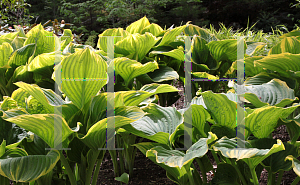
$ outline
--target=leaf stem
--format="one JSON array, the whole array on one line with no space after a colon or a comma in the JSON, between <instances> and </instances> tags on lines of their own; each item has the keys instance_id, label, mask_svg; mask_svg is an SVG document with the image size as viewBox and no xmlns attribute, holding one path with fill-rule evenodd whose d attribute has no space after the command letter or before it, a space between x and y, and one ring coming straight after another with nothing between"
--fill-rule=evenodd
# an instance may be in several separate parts
<instances>
[{"instance_id":1,"label":"leaf stem","mask_svg":"<svg viewBox=\"0 0 300 185\"><path fill-rule=\"evenodd\" d=\"M61 150L60 152L59 150L60 154L60 158L61 162L65 168L66 171L69 178L70 182L71 185L77 185L74 174L71 168L70 167L68 162L64 156Z\"/></svg>"},{"instance_id":2,"label":"leaf stem","mask_svg":"<svg viewBox=\"0 0 300 185\"><path fill-rule=\"evenodd\" d=\"M255 169L250 163L250 167L249 165L250 169L250 171L252 176L254 185L259 185L258 179L256 173Z\"/></svg>"},{"instance_id":3,"label":"leaf stem","mask_svg":"<svg viewBox=\"0 0 300 185\"><path fill-rule=\"evenodd\" d=\"M96 162L100 152L100 150L93 150L90 152L93 152L92 157L90 160L91 161L87 164L89 164L87 174L86 173L85 185L90 185L92 173L94 168L94 165Z\"/></svg>"},{"instance_id":4,"label":"leaf stem","mask_svg":"<svg viewBox=\"0 0 300 185\"><path fill-rule=\"evenodd\" d=\"M100 169L102 161L102 159L100 160L98 160L97 163L94 173L92 180L92 185L96 185L98 177L98 176Z\"/></svg>"},{"instance_id":5,"label":"leaf stem","mask_svg":"<svg viewBox=\"0 0 300 185\"><path fill-rule=\"evenodd\" d=\"M237 166L236 160L235 162L234 159L231 159L232 166L233 166L238 174L239 177L243 184L243 185L247 185L247 183L244 177L241 172Z\"/></svg>"},{"instance_id":6,"label":"leaf stem","mask_svg":"<svg viewBox=\"0 0 300 185\"><path fill-rule=\"evenodd\" d=\"M203 183L207 184L205 183L207 183L207 178L205 169L203 164L200 158L196 157L198 158L195 158L197 163L198 163L198 164L200 168L203 179Z\"/></svg>"},{"instance_id":7,"label":"leaf stem","mask_svg":"<svg viewBox=\"0 0 300 185\"><path fill-rule=\"evenodd\" d=\"M300 181L300 177L298 175L297 178L293 181L291 185L298 185L296 184Z\"/></svg>"},{"instance_id":8,"label":"leaf stem","mask_svg":"<svg viewBox=\"0 0 300 185\"><path fill-rule=\"evenodd\" d=\"M277 181L276 185L280 185L281 183L281 182L283 175L284 171L282 169L279 173L277 180Z\"/></svg>"}]
</instances>

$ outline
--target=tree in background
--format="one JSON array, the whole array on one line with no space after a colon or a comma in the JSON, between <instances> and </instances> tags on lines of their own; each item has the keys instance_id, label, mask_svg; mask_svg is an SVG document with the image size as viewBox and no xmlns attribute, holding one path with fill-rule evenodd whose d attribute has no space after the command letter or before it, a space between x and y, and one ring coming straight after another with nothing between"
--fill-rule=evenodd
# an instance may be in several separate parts
<instances>
[{"instance_id":1,"label":"tree in background","mask_svg":"<svg viewBox=\"0 0 300 185\"><path fill-rule=\"evenodd\" d=\"M7 24L11 26L14 25L23 25L21 26L27 25L29 21L34 17L30 15L29 16L29 12L27 8L28 7L32 6L24 0L1 0L0 3L0 25L3 25Z\"/></svg>"}]
</instances>

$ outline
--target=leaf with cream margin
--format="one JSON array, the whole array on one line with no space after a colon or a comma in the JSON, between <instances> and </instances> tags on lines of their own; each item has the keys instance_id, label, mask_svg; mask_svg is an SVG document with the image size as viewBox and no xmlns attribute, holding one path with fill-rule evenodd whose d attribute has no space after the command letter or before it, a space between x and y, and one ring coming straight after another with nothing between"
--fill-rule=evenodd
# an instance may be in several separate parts
<instances>
[{"instance_id":1,"label":"leaf with cream margin","mask_svg":"<svg viewBox=\"0 0 300 185\"><path fill-rule=\"evenodd\" d=\"M216 135L210 132L208 138L202 138L191 146L185 153L182 152L177 150L173 150L165 149L165 148L161 146L157 146L147 151L146 156L150 155L150 153L154 154L156 157L156 162L159 163L163 163L168 166L173 167L178 167L181 169L184 165L191 164L191 163L194 159L195 158L204 156L208 151L209 147L207 146L218 138L217 137ZM186 167L189 168L189 166Z\"/></svg>"},{"instance_id":2,"label":"leaf with cream margin","mask_svg":"<svg viewBox=\"0 0 300 185\"><path fill-rule=\"evenodd\" d=\"M34 155L4 159L0 159L0 175L1 175L8 178L13 181L20 182L30 182L38 179L42 176L45 175L51 171L52 171L56 164L60 158L60 153L56 150L52 150L46 155Z\"/></svg>"},{"instance_id":3,"label":"leaf with cream margin","mask_svg":"<svg viewBox=\"0 0 300 185\"><path fill-rule=\"evenodd\" d=\"M157 42L159 39L154 36L150 33L146 32L146 33L142 35L137 33L135 34L130 35L115 44L115 48L114 52L117 54L121 54L126 57L132 59L139 61L143 60L146 55Z\"/></svg>"},{"instance_id":4,"label":"leaf with cream margin","mask_svg":"<svg viewBox=\"0 0 300 185\"><path fill-rule=\"evenodd\" d=\"M1 46L0 44L0 67L2 67L6 65L7 65L9 58L13 51L13 50L12 46L8 43L4 42Z\"/></svg>"},{"instance_id":5,"label":"leaf with cream margin","mask_svg":"<svg viewBox=\"0 0 300 185\"><path fill-rule=\"evenodd\" d=\"M249 142L240 140L241 139L234 139L236 138L228 139L227 137L223 137L215 143L214 143L212 147L213 147L214 151L220 151L223 156L227 158L234 158L237 160L241 160L245 161L248 165L255 168L256 166L269 156L274 153L276 153L280 151L285 150L284 144L279 140L277 140L277 144L275 144L270 148L272 149L261 149L253 148Z\"/></svg>"},{"instance_id":6,"label":"leaf with cream margin","mask_svg":"<svg viewBox=\"0 0 300 185\"><path fill-rule=\"evenodd\" d=\"M146 73L156 70L154 69L158 69L158 65L157 62L149 62L145 64L141 64L141 63L134 60L131 60L127 58L123 57L122 58L118 58L114 59L115 68L115 72L117 76L118 74L122 77L124 81L126 86L130 83L132 83L132 80L136 77Z\"/></svg>"},{"instance_id":7,"label":"leaf with cream margin","mask_svg":"<svg viewBox=\"0 0 300 185\"><path fill-rule=\"evenodd\" d=\"M152 140L157 142L163 144L169 145L172 141L171 141L174 134L177 129L183 122L183 116L173 107L162 107L158 105L154 104L150 104L142 110L147 113L140 119L130 124L125 126L124 129L138 136Z\"/></svg>"},{"instance_id":8,"label":"leaf with cream margin","mask_svg":"<svg viewBox=\"0 0 300 185\"><path fill-rule=\"evenodd\" d=\"M285 108L278 107L272 106L266 106L259 108L256 109L245 117L245 127L247 128L245 131L245 137L246 139L249 135L249 130L255 137L260 138L267 138L274 130L277 126L277 121L278 123L279 118L284 118L288 117L299 105L300 104L293 106Z\"/></svg>"}]
</instances>

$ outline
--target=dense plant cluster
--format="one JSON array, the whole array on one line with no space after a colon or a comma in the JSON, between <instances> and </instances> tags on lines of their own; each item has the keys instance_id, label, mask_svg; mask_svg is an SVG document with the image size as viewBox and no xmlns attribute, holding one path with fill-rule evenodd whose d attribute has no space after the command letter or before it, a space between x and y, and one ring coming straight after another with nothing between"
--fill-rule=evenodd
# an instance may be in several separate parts
<instances>
[{"instance_id":1,"label":"dense plant cluster","mask_svg":"<svg viewBox=\"0 0 300 185\"><path fill-rule=\"evenodd\" d=\"M297 184L300 179L299 143L300 129L299 117L300 49L300 31L296 30L282 35L271 42L263 42L264 34L259 31L260 36L255 36L248 30L225 36L189 23L181 26L164 29L144 17L125 28L117 28L107 29L99 35L96 49L91 46L74 43L71 30L65 28L62 37L46 30L39 24L26 33L21 27L15 26L17 31L0 36L0 91L1 95L0 112L0 182L7 184L11 181L32 185L69 184L96 185L98 173L107 148L113 161L116 180L127 183L132 174L135 154L138 149L155 163L165 169L167 177L176 183L182 185L227 184L258 185L258 180L263 169L267 169L269 176L269 184L280 184L283 172L293 169L298 176L292 184ZM179 99L178 90L173 85L173 80L181 80L186 86L191 84L192 100L185 108L177 110L170 106ZM225 78L237 78L236 72L240 65L237 55L238 51L243 54L246 80L243 84L228 81L229 90L225 93L220 91L220 86L225 84L221 80ZM281 125L286 125L291 140L286 143L272 138L272 132ZM108 91L109 74L113 63L115 72L113 101ZM192 67L191 78L206 80L187 82L185 68L189 60ZM113 41L114 58L109 58L110 42L106 36L116 36ZM107 131L113 119L115 126L114 137L107 137ZM107 144L115 137L116 147L124 150L110 150ZM217 163L217 169L214 169L208 157L210 152ZM214 174L213 181L207 182L206 175L211 170ZM107 116L107 107L114 107L114 116ZM148 139L153 142L137 141L137 137ZM200 166L200 173L195 167L193 160ZM238 36L249 35L243 40ZM223 29L228 35L231 30ZM186 46L191 41L191 48ZM189 147L186 141L191 142ZM244 105L245 109L239 106Z\"/></svg>"}]
</instances>

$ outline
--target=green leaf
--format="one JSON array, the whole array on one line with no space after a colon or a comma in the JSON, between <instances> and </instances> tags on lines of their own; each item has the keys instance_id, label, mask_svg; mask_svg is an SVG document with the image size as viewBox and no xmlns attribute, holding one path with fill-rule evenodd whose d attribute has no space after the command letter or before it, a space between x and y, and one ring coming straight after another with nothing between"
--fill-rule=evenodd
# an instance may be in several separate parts
<instances>
[{"instance_id":1,"label":"green leaf","mask_svg":"<svg viewBox=\"0 0 300 185\"><path fill-rule=\"evenodd\" d=\"M86 49L77 52L63 59L63 61L57 66L56 70L62 70L61 75L61 79L54 79L57 83L62 79L62 85L61 83L62 90L67 96L78 108L82 108L87 102L91 100L92 96L95 96L102 87L106 84L107 76L107 65L105 61L101 57L90 50L90 49L86 48Z\"/></svg>"},{"instance_id":2,"label":"green leaf","mask_svg":"<svg viewBox=\"0 0 300 185\"><path fill-rule=\"evenodd\" d=\"M57 52L53 52L51 53L45 53L37 56L32 60L28 66L28 71L31 71L42 75L51 77L51 76L53 72L53 68L54 64L56 64L60 62L61 54Z\"/></svg>"},{"instance_id":3,"label":"green leaf","mask_svg":"<svg viewBox=\"0 0 300 185\"><path fill-rule=\"evenodd\" d=\"M289 160L292 161L292 166L295 173L299 176L300 176L300 161L292 156L291 154L289 157L288 155L285 159L285 160Z\"/></svg>"},{"instance_id":4,"label":"green leaf","mask_svg":"<svg viewBox=\"0 0 300 185\"><path fill-rule=\"evenodd\" d=\"M207 91L200 94L202 95L202 96L208 112L209 112L215 122L220 125L226 126L232 129L236 127L236 109L237 103L229 100L226 96L227 95L212 93L211 91Z\"/></svg>"},{"instance_id":5,"label":"green leaf","mask_svg":"<svg viewBox=\"0 0 300 185\"><path fill-rule=\"evenodd\" d=\"M187 25L184 31L184 34L187 36L192 36L196 35L199 36L207 42L213 41L217 41L218 39L214 36L216 35L211 34L206 30L195 25L191 24Z\"/></svg>"},{"instance_id":6,"label":"green leaf","mask_svg":"<svg viewBox=\"0 0 300 185\"><path fill-rule=\"evenodd\" d=\"M147 151L146 156L150 155L150 153L151 153L156 156L156 162L159 163L163 163L168 166L173 167L178 167L181 169L185 164L189 168L191 163L194 159L195 158L204 156L207 153L208 149L208 145L217 139L216 135L210 132L208 138L202 138L194 144L187 150L185 154L183 152L176 150L165 149L165 148L161 146L157 146Z\"/></svg>"},{"instance_id":7,"label":"green leaf","mask_svg":"<svg viewBox=\"0 0 300 185\"><path fill-rule=\"evenodd\" d=\"M284 145L285 150L281 151L280 151L269 156L269 157L262 161L263 165L269 167L270 167L271 171L268 172L271 173L275 173L281 170L285 171L289 171L292 167L292 162L290 161L285 161L285 158L289 155L293 155L294 157L298 157L298 151L297 147L291 144L287 143L283 143ZM271 148L275 143L276 145L276 140L267 138L262 139L250 140L251 145L256 148L261 149L266 149Z\"/></svg>"},{"instance_id":8,"label":"green leaf","mask_svg":"<svg viewBox=\"0 0 300 185\"><path fill-rule=\"evenodd\" d=\"M62 43L62 41L64 41L62 45L61 46L61 50L65 50L64 49L73 39L72 31L69 29L64 29L63 35L60 37Z\"/></svg>"},{"instance_id":9,"label":"green leaf","mask_svg":"<svg viewBox=\"0 0 300 185\"><path fill-rule=\"evenodd\" d=\"M27 84L23 82L17 82L16 85L25 91L32 96L39 102L51 113L55 112L54 111L54 107L50 105L50 103L49 101L42 90L37 85L33 85ZM19 90L19 93L16 93L16 95L20 93L24 93L23 92ZM15 96L15 95L13 96L14 98ZM23 101L21 100L20 100L18 101ZM25 98L24 96L23 98Z\"/></svg>"},{"instance_id":10,"label":"green leaf","mask_svg":"<svg viewBox=\"0 0 300 185\"><path fill-rule=\"evenodd\" d=\"M268 106L255 109L252 113L247 115L245 118L245 127L251 131L256 138L267 138L273 132L277 125L277 122L279 118L285 118L291 114L299 105L295 105L297 106L293 106L285 108L278 107L272 106ZM247 132L246 135L247 137Z\"/></svg>"},{"instance_id":11,"label":"green leaf","mask_svg":"<svg viewBox=\"0 0 300 185\"><path fill-rule=\"evenodd\" d=\"M276 71L288 77L291 77L290 72L290 71L296 73L294 72L300 71L300 54L280 53L282 54L276 54L267 56L259 60L254 61L254 67L259 66L257 67L265 68L269 70Z\"/></svg>"},{"instance_id":12,"label":"green leaf","mask_svg":"<svg viewBox=\"0 0 300 185\"><path fill-rule=\"evenodd\" d=\"M267 104L278 106L284 106L292 102L297 99L298 99L294 94L294 90L289 88L285 82L278 79L274 79L269 82L261 85L237 85L235 82L233 86L235 90L239 89L242 93L240 94L247 93L244 97L248 100L247 98L251 98L249 100L252 104L251 100L255 102L252 102L259 106L262 106L262 103L259 102L252 96L248 94L251 93L255 94L260 100L262 102L269 103Z\"/></svg>"},{"instance_id":13,"label":"green leaf","mask_svg":"<svg viewBox=\"0 0 300 185\"><path fill-rule=\"evenodd\" d=\"M34 54L35 48L35 44L29 44L15 51L11 56L8 61L8 65L14 68L19 67L17 66L26 65L24 64L29 63L29 58Z\"/></svg>"},{"instance_id":14,"label":"green leaf","mask_svg":"<svg viewBox=\"0 0 300 185\"><path fill-rule=\"evenodd\" d=\"M237 59L237 40L233 39L225 39L227 40L216 41L212 41L209 43L207 45L212 55L216 61L236 61Z\"/></svg>"},{"instance_id":15,"label":"green leaf","mask_svg":"<svg viewBox=\"0 0 300 185\"><path fill-rule=\"evenodd\" d=\"M206 79L214 80L219 79L217 76L211 75L209 73L205 72L196 72L192 73L192 75L193 77L203 79L203 78Z\"/></svg>"},{"instance_id":16,"label":"green leaf","mask_svg":"<svg viewBox=\"0 0 300 185\"><path fill-rule=\"evenodd\" d=\"M167 66L159 66L159 69L154 70L153 72L148 72L150 73L144 74L146 75L151 79L151 83L154 82L159 82L168 81L172 80L179 79L179 77L178 73L171 68ZM140 75L139 81L142 78L144 78L143 74L141 77Z\"/></svg>"},{"instance_id":17,"label":"green leaf","mask_svg":"<svg viewBox=\"0 0 300 185\"><path fill-rule=\"evenodd\" d=\"M267 43L259 42L246 42L247 46L246 53L247 55L251 56L257 51L263 48L266 44Z\"/></svg>"},{"instance_id":18,"label":"green leaf","mask_svg":"<svg viewBox=\"0 0 300 185\"><path fill-rule=\"evenodd\" d=\"M178 49L176 49L169 51L166 52L162 51L153 51L149 53L149 56L152 57L154 55L162 55L169 56L176 59L180 61L184 61L184 52L182 48Z\"/></svg>"},{"instance_id":19,"label":"green leaf","mask_svg":"<svg viewBox=\"0 0 300 185\"><path fill-rule=\"evenodd\" d=\"M219 140L213 145L213 149L216 151L220 151L223 156L227 158L236 158L236 160L244 160L249 166L250 162L252 166L255 167L261 162L265 159L272 154L280 151L285 150L285 148L283 144L280 140L277 140L277 144L275 144L270 148L272 149L262 149L252 148L251 144L246 141L239 140L238 143L235 138L229 139L226 137L224 137ZM244 145L246 146L244 147L240 146L241 142L243 146Z\"/></svg>"},{"instance_id":20,"label":"green leaf","mask_svg":"<svg viewBox=\"0 0 300 185\"><path fill-rule=\"evenodd\" d=\"M150 23L148 19L146 17L146 16L130 24L126 29L126 31L132 34L137 33L138 33L142 34L142 30L148 26L150 25Z\"/></svg>"},{"instance_id":21,"label":"green leaf","mask_svg":"<svg viewBox=\"0 0 300 185\"><path fill-rule=\"evenodd\" d=\"M163 163L157 163L156 160L156 156L152 153L149 152L147 156L148 158L156 164L163 168L167 171L167 176L173 181L178 183L179 184L188 184L188 176L185 168L174 167L170 167L166 165ZM142 142L144 143L139 143L132 146L136 146L145 156L147 152L147 151L156 146L162 146L165 148L169 148L165 145L159 144L160 143Z\"/></svg>"},{"instance_id":22,"label":"green leaf","mask_svg":"<svg viewBox=\"0 0 300 185\"><path fill-rule=\"evenodd\" d=\"M203 64L206 65L209 69L214 70L218 68L219 66L219 64L216 59L214 59L211 53L207 44L208 42L202 38L196 37L193 39L192 50L192 59L195 64L199 65Z\"/></svg>"},{"instance_id":23,"label":"green leaf","mask_svg":"<svg viewBox=\"0 0 300 185\"><path fill-rule=\"evenodd\" d=\"M158 36L163 32L163 30L158 24L152 23L151 24L143 28L144 29L140 32L143 34L147 32L148 32L157 37Z\"/></svg>"},{"instance_id":24,"label":"green leaf","mask_svg":"<svg viewBox=\"0 0 300 185\"><path fill-rule=\"evenodd\" d=\"M10 56L13 51L13 49L10 44L5 42L5 44L4 42L1 46L0 44L0 67L1 67L8 64L8 61Z\"/></svg>"},{"instance_id":25,"label":"green leaf","mask_svg":"<svg viewBox=\"0 0 300 185\"><path fill-rule=\"evenodd\" d=\"M287 33L282 35L283 36L281 36L278 38L283 38L296 36L300 36L300 30L294 30L292 31Z\"/></svg>"},{"instance_id":26,"label":"green leaf","mask_svg":"<svg viewBox=\"0 0 300 185\"><path fill-rule=\"evenodd\" d=\"M268 55L279 54L284 53L299 54L300 52L300 41L298 40L294 37L286 37L277 44L270 49Z\"/></svg>"},{"instance_id":27,"label":"green leaf","mask_svg":"<svg viewBox=\"0 0 300 185\"><path fill-rule=\"evenodd\" d=\"M126 57L129 58L139 61L141 61L150 50L156 43L158 40L157 38L150 33L146 32L148 33L146 33L142 35L137 33L135 34L130 35L115 44L115 53L120 54L121 54Z\"/></svg>"},{"instance_id":28,"label":"green leaf","mask_svg":"<svg viewBox=\"0 0 300 185\"><path fill-rule=\"evenodd\" d=\"M115 44L123 39L129 35L131 34L126 31L127 30L123 30L123 28L111 28L113 29L108 29L103 32L103 33L99 35L99 39L97 44L97 48L99 48L105 52L107 52L107 37L110 36L117 36L115 37L114 38L114 44Z\"/></svg>"},{"instance_id":29,"label":"green leaf","mask_svg":"<svg viewBox=\"0 0 300 185\"><path fill-rule=\"evenodd\" d=\"M250 76L251 77L256 75L260 73L266 71L263 68L258 66L254 67L254 61L259 60L263 58L263 56L252 56L254 57L249 57L245 58L244 62L245 64L245 74L246 76ZM237 62L234 62L233 64L233 68L237 70Z\"/></svg>"},{"instance_id":30,"label":"green leaf","mask_svg":"<svg viewBox=\"0 0 300 185\"><path fill-rule=\"evenodd\" d=\"M25 41L24 46L34 43L36 44L35 56L36 56L43 53L49 53L55 51L60 51L60 44L59 40L57 36L51 32L46 31L41 24L39 24L33 28L26 34L27 40Z\"/></svg>"},{"instance_id":31,"label":"green leaf","mask_svg":"<svg viewBox=\"0 0 300 185\"><path fill-rule=\"evenodd\" d=\"M192 104L184 113L184 122L188 124L192 125L201 133L203 137L207 137L207 133L205 133L205 125L207 120L211 119L211 117L210 115L202 105L200 105Z\"/></svg>"},{"instance_id":32,"label":"green leaf","mask_svg":"<svg viewBox=\"0 0 300 185\"><path fill-rule=\"evenodd\" d=\"M138 91L120 91L115 93L116 98L119 95L117 94L122 94L123 101L125 106L137 106L143 101L151 96L156 95L154 94L173 92L178 92L178 89L170 85L166 84L158 84L155 83L151 84L145 85Z\"/></svg>"},{"instance_id":33,"label":"green leaf","mask_svg":"<svg viewBox=\"0 0 300 185\"><path fill-rule=\"evenodd\" d=\"M125 173L124 173L119 177L115 177L115 180L128 184L129 180L129 174Z\"/></svg>"},{"instance_id":34,"label":"green leaf","mask_svg":"<svg viewBox=\"0 0 300 185\"><path fill-rule=\"evenodd\" d=\"M167 31L164 35L161 41L157 47L162 46L166 46L170 45L171 42L175 42L174 41L179 34L183 32L187 25L182 25L184 26L177 27L173 29Z\"/></svg>"},{"instance_id":35,"label":"green leaf","mask_svg":"<svg viewBox=\"0 0 300 185\"><path fill-rule=\"evenodd\" d=\"M21 115L5 119L8 121L14 123L19 126L38 135L41 138L52 148L57 147L53 144L58 144L63 142L69 136L74 132L67 124L66 122L61 116L53 114L36 114L32 115ZM58 132L59 133L63 134L59 137L57 136Z\"/></svg>"},{"instance_id":36,"label":"green leaf","mask_svg":"<svg viewBox=\"0 0 300 185\"><path fill-rule=\"evenodd\" d=\"M131 60L127 58L123 57L122 58L118 58L114 59L115 68L115 72L117 76L118 74L122 77L124 81L126 86L128 86L130 82L131 83L134 78L143 74L145 74L156 69L158 69L158 65L157 62L149 62L145 64L141 64L141 63L134 60Z\"/></svg>"},{"instance_id":37,"label":"green leaf","mask_svg":"<svg viewBox=\"0 0 300 185\"><path fill-rule=\"evenodd\" d=\"M154 104L150 104L142 110L147 113L143 118L142 118L130 124L125 126L124 129L136 135L164 144L168 144L172 134L176 131L178 126L183 123L183 116L175 109L177 108L169 107L162 107L158 105Z\"/></svg>"},{"instance_id":38,"label":"green leaf","mask_svg":"<svg viewBox=\"0 0 300 185\"><path fill-rule=\"evenodd\" d=\"M104 119L96 123L90 128L85 136L79 139L85 144L85 145L94 150L98 150L98 149L103 147L106 141L106 131L107 123L107 118ZM126 117L120 116L116 116L114 117L109 117L108 119L114 119L115 126L115 130L116 129L120 127L123 127L133 122L135 120Z\"/></svg>"},{"instance_id":39,"label":"green leaf","mask_svg":"<svg viewBox=\"0 0 300 185\"><path fill-rule=\"evenodd\" d=\"M60 153L56 150L52 150L46 155L36 155L20 157L5 159L0 159L0 173L1 175L10 179L17 182L30 182L35 180L48 173L54 168L60 157Z\"/></svg>"}]
</instances>

